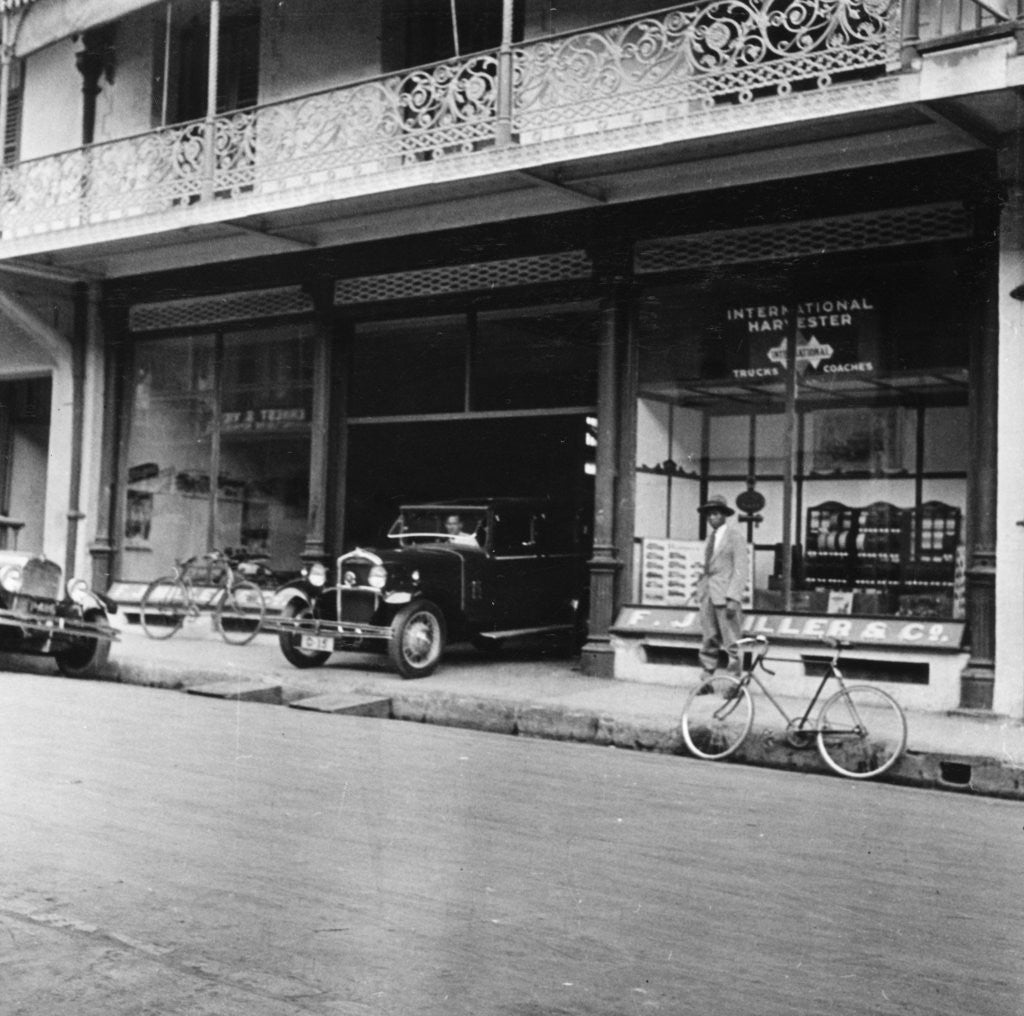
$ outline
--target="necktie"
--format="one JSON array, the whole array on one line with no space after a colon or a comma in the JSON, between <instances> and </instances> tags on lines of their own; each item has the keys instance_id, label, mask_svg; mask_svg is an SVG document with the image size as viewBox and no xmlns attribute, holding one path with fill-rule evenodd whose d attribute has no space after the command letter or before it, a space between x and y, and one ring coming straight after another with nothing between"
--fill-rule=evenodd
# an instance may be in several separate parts
<instances>
[{"instance_id":1,"label":"necktie","mask_svg":"<svg viewBox=\"0 0 1024 1016\"><path fill-rule=\"evenodd\" d=\"M712 529L707 537L705 549L705 572L709 571L715 547L715 535L716 531Z\"/></svg>"}]
</instances>

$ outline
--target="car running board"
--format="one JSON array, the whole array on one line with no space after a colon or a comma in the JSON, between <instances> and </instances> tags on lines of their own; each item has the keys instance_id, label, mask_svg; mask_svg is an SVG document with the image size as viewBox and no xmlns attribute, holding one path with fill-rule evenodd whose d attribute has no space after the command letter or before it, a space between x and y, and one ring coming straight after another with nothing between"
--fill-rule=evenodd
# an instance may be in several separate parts
<instances>
[{"instance_id":1,"label":"car running board","mask_svg":"<svg viewBox=\"0 0 1024 1016\"><path fill-rule=\"evenodd\" d=\"M478 632L478 638L498 640L523 636L568 631L573 630L573 626L569 624L553 625L497 631Z\"/></svg>"}]
</instances>

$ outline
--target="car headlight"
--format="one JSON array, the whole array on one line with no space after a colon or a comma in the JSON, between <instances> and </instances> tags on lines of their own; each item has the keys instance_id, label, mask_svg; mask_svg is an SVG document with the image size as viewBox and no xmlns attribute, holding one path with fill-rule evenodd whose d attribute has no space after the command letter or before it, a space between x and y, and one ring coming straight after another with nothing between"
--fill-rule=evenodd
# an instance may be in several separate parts
<instances>
[{"instance_id":1,"label":"car headlight","mask_svg":"<svg viewBox=\"0 0 1024 1016\"><path fill-rule=\"evenodd\" d=\"M315 587L323 587L326 583L327 575L327 571L324 565L320 563L315 563L309 566L307 573L307 579L310 584Z\"/></svg>"},{"instance_id":2,"label":"car headlight","mask_svg":"<svg viewBox=\"0 0 1024 1016\"><path fill-rule=\"evenodd\" d=\"M0 587L11 593L17 593L21 590L23 582L23 570L21 565L17 564L10 564L0 568Z\"/></svg>"},{"instance_id":3,"label":"car headlight","mask_svg":"<svg viewBox=\"0 0 1024 1016\"><path fill-rule=\"evenodd\" d=\"M86 580L76 577L69 579L66 585L67 597L80 606L84 606L91 601L92 597L90 588Z\"/></svg>"},{"instance_id":4,"label":"car headlight","mask_svg":"<svg viewBox=\"0 0 1024 1016\"><path fill-rule=\"evenodd\" d=\"M383 589L387 581L387 571L385 567L381 565L374 565L370 570L368 577L368 584L372 587L378 589Z\"/></svg>"}]
</instances>

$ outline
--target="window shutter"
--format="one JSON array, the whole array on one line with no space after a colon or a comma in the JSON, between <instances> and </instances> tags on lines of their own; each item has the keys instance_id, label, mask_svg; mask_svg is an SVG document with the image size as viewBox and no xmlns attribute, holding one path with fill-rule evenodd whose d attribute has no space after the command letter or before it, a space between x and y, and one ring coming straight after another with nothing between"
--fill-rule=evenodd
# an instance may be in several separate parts
<instances>
[{"instance_id":1,"label":"window shutter","mask_svg":"<svg viewBox=\"0 0 1024 1016\"><path fill-rule=\"evenodd\" d=\"M9 165L19 160L23 97L24 73L24 60L14 60L11 64L6 129L3 141L3 164Z\"/></svg>"}]
</instances>

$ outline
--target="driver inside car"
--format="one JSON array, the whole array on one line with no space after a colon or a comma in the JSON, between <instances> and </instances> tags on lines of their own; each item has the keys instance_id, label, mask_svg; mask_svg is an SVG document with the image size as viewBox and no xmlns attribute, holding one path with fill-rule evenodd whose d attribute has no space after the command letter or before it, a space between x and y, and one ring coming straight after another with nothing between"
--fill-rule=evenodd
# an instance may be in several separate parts
<instances>
[{"instance_id":1,"label":"driver inside car","mask_svg":"<svg viewBox=\"0 0 1024 1016\"><path fill-rule=\"evenodd\" d=\"M462 517L458 514L453 513L447 516L445 520L445 533L451 538L452 542L459 543L465 543L477 545L476 537L471 533L465 531L464 523Z\"/></svg>"}]
</instances>

